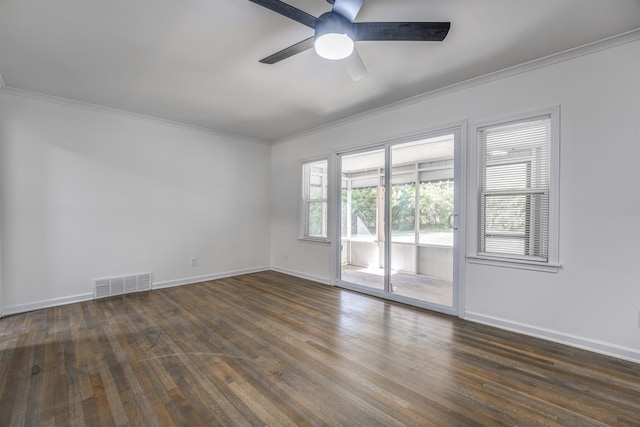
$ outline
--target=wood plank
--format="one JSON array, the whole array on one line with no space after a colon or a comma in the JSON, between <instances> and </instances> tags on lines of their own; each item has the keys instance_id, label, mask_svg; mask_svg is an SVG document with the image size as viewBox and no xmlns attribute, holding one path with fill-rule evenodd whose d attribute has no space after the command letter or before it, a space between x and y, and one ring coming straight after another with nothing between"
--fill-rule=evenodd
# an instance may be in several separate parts
<instances>
[{"instance_id":1,"label":"wood plank","mask_svg":"<svg viewBox=\"0 0 640 427\"><path fill-rule=\"evenodd\" d=\"M369 426L476 425L640 426L640 365L540 340L273 272L265 272L42 310L0 319L0 425L134 425L165 426L182 425L365 425Z\"/></svg>"}]
</instances>

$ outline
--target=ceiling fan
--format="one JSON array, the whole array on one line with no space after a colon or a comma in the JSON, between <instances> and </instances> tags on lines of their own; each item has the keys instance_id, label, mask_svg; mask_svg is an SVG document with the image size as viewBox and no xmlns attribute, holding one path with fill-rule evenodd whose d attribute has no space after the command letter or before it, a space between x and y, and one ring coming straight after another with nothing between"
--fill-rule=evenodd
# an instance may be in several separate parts
<instances>
[{"instance_id":1,"label":"ceiling fan","mask_svg":"<svg viewBox=\"0 0 640 427\"><path fill-rule=\"evenodd\" d=\"M447 35L450 28L450 22L354 22L365 0L326 0L333 6L331 11L323 14L317 18L279 0L249 0L255 3L300 23L315 30L315 35L260 60L261 63L273 64L301 52L314 48L321 57L335 60L344 59L348 71L355 82L367 75L366 69L354 45L354 41L442 41Z\"/></svg>"}]
</instances>

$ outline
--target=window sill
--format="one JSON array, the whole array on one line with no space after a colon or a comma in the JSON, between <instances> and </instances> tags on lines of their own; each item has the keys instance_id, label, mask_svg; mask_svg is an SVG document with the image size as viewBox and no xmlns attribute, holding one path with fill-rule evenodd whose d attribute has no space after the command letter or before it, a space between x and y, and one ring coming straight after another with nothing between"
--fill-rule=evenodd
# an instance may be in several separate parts
<instances>
[{"instance_id":1,"label":"window sill","mask_svg":"<svg viewBox=\"0 0 640 427\"><path fill-rule=\"evenodd\" d=\"M563 268L560 264L554 264L546 262L539 262L495 257L477 256L467 256L467 261L472 264L477 264L501 267L536 271L552 273L556 273Z\"/></svg>"},{"instance_id":2,"label":"window sill","mask_svg":"<svg viewBox=\"0 0 640 427\"><path fill-rule=\"evenodd\" d=\"M308 237L299 237L298 240L302 242L309 243L320 244L327 245L332 244L330 240L326 238Z\"/></svg>"}]
</instances>

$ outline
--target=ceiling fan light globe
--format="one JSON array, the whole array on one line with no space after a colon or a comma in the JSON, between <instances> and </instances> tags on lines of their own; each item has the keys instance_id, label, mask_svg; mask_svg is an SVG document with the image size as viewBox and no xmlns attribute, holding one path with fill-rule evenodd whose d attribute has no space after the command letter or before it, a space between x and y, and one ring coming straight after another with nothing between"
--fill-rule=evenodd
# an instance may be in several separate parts
<instances>
[{"instance_id":1,"label":"ceiling fan light globe","mask_svg":"<svg viewBox=\"0 0 640 427\"><path fill-rule=\"evenodd\" d=\"M346 58L351 55L354 49L354 42L347 34L339 33L327 33L316 36L314 43L314 48L318 55L326 59L334 60L338 60Z\"/></svg>"}]
</instances>

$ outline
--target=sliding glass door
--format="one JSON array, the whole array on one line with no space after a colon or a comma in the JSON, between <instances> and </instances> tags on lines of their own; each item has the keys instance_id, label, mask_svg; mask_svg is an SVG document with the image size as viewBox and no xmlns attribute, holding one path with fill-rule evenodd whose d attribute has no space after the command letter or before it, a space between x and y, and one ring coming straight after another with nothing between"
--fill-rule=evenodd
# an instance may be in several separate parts
<instances>
[{"instance_id":1,"label":"sliding glass door","mask_svg":"<svg viewBox=\"0 0 640 427\"><path fill-rule=\"evenodd\" d=\"M458 175L459 129L453 129L420 137L413 140L389 144L369 150L339 154L338 159L341 187L340 207L341 211L338 281L340 286L452 314L457 312L458 221Z\"/></svg>"}]
</instances>

